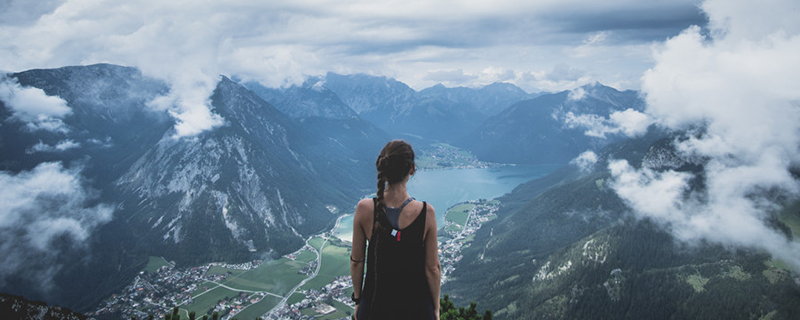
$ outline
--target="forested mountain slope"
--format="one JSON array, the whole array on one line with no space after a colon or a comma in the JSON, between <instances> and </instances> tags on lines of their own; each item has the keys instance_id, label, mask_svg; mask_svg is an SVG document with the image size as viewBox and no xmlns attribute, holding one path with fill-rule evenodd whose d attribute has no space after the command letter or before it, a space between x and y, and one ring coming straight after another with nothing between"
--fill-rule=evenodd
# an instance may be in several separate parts
<instances>
[{"instance_id":1,"label":"forested mountain slope","mask_svg":"<svg viewBox=\"0 0 800 320\"><path fill-rule=\"evenodd\" d=\"M610 186L611 176L607 168L609 159L626 159L636 166L647 166L655 169L666 166L685 172L700 173L702 165L683 162L669 163L673 137L653 132L645 137L611 145L600 152L600 159L591 172L566 168L555 172L550 176L522 185L501 199L503 206L497 219L482 226L470 247L463 251L463 257L443 289L456 301L478 301L494 311L496 319L618 319L645 319L702 318L746 319L754 318L791 319L800 311L800 288L789 271L775 266L768 253L756 250L732 249L706 242L689 244L675 241L669 233L649 220L635 218ZM789 230L781 221L774 221L777 230ZM702 182L692 188L703 188Z\"/></svg>"}]
</instances>

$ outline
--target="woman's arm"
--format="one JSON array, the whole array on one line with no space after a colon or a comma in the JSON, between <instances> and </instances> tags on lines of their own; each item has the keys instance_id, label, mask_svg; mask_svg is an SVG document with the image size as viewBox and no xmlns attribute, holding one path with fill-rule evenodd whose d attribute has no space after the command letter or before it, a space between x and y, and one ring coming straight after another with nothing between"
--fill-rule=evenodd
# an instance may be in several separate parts
<instances>
[{"instance_id":1,"label":"woman's arm","mask_svg":"<svg viewBox=\"0 0 800 320\"><path fill-rule=\"evenodd\" d=\"M353 225L352 246L350 268L351 276L353 285L354 295L357 299L361 297L363 280L366 242L366 237L367 231L365 225L371 225L373 206L372 199L363 199L357 204L356 211L354 215ZM359 309L356 306L356 311Z\"/></svg>"},{"instance_id":2,"label":"woman's arm","mask_svg":"<svg viewBox=\"0 0 800 320\"><path fill-rule=\"evenodd\" d=\"M428 205L426 220L425 243L426 259L425 266L427 279L431 295L434 300L434 309L435 319L439 319L440 306L440 302L439 298L440 294L441 274L441 268L438 255L438 241L436 217L434 208L429 203Z\"/></svg>"}]
</instances>

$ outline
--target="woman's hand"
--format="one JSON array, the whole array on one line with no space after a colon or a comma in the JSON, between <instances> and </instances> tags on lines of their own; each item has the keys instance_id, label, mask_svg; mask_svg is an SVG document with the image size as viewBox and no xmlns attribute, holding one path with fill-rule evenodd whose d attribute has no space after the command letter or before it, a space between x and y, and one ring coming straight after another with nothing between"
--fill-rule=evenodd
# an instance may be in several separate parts
<instances>
[{"instance_id":1,"label":"woman's hand","mask_svg":"<svg viewBox=\"0 0 800 320\"><path fill-rule=\"evenodd\" d=\"M357 320L358 308L359 310L359 305L356 305L354 309L353 319L356 320ZM438 314L437 316L437 320L438 320Z\"/></svg>"}]
</instances>

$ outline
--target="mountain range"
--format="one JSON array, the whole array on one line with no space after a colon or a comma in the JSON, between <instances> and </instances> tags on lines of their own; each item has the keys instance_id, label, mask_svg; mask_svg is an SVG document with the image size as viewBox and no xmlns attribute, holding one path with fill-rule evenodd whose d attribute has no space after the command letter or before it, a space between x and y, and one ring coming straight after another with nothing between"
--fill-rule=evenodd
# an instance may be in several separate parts
<instances>
[{"instance_id":1,"label":"mountain range","mask_svg":"<svg viewBox=\"0 0 800 320\"><path fill-rule=\"evenodd\" d=\"M419 152L443 141L469 151L483 161L517 164L557 163L566 166L545 177L524 184L499 199L502 205L497 219L482 226L443 289L461 306L473 300L493 310L498 319L549 318L697 318L709 313L783 317L797 313L798 292L789 273L764 263L769 258L759 251L733 251L713 245L690 248L676 247L669 234L647 222L631 218L624 203L609 187L608 159L625 159L634 166L667 167L697 173L701 166L676 160L671 142L681 134L650 129L643 137L632 139L618 132L595 130L614 113L645 108L637 91L620 91L597 83L562 92L530 94L511 84L498 83L479 88L447 88L441 85L417 91L394 79L361 74L345 75L330 73L287 88L267 88L256 82L244 82L221 76L208 100L209 111L223 119L222 125L190 137L176 137L174 115L152 103L172 90L166 82L145 76L135 68L102 64L27 71L5 75L0 92L0 182L4 188L1 254L0 291L84 311L129 282L153 254L185 266L214 261L236 262L275 257L298 249L308 236L329 229L340 214L349 212L357 200L374 192L376 154L389 139L402 138L411 141ZM37 95L44 101L62 100L50 117L25 115L12 96ZM598 153L598 162L591 169L566 165L586 149ZM741 293L749 288L758 292L755 299ZM789 230L784 223L774 221L778 229Z\"/></svg>"},{"instance_id":2,"label":"mountain range","mask_svg":"<svg viewBox=\"0 0 800 320\"><path fill-rule=\"evenodd\" d=\"M332 92L361 117L393 135L414 142L430 143L430 141L452 142L474 129L488 116L505 108L515 102L531 98L532 95L511 84L498 83L476 89L468 88L449 88L439 85L418 92L403 83L391 78L371 76L362 74L352 75L343 75L329 73L322 77L310 78L301 86L309 90L313 89L319 92ZM298 88L294 87L284 91L288 97L297 93ZM276 99L268 96L262 96L265 100L278 103L280 98ZM253 90L258 93L264 90Z\"/></svg>"},{"instance_id":3,"label":"mountain range","mask_svg":"<svg viewBox=\"0 0 800 320\"><path fill-rule=\"evenodd\" d=\"M357 118L309 117L299 121L288 116L240 85L222 76L210 99L211 111L225 119L225 125L189 138L175 138L173 128L175 121L163 110L154 110L147 102L170 90L166 84L144 76L136 69L110 65L91 66L28 71L10 75L22 88L40 88L46 95L61 97L71 111L57 120L63 130L52 131L31 129L18 111L4 103L0 107L1 164L3 172L12 177L22 177L43 168L64 167L88 192L79 207L99 208L112 212L111 217L68 216L53 214L48 219L77 225L72 229L58 231L51 237L35 241L23 225L5 226L8 232L24 234L22 238L10 239L18 248L8 250L21 266L31 262L38 267L11 270L3 282L3 290L84 310L137 273L148 255L163 255L180 264L220 261L236 261L280 255L296 250L307 236L331 227L339 211L352 205L354 199L368 193L371 186L373 154L362 149L378 150L389 137L382 130ZM30 212L20 219L19 224L40 219L44 214ZM36 250L49 253L53 259L35 259ZM53 205L71 201L56 193ZM53 270L52 279L35 276ZM39 279L49 284L43 290ZM55 270L48 267L51 262L58 266ZM81 238L89 231L92 237Z\"/></svg>"},{"instance_id":4,"label":"mountain range","mask_svg":"<svg viewBox=\"0 0 800 320\"><path fill-rule=\"evenodd\" d=\"M640 111L644 109L644 102L636 91L621 91L597 83L578 88L579 96L572 91L566 91L550 94L544 94L533 99L525 100L516 103L484 121L481 125L457 141L456 145L471 151L480 159L491 162L540 164L549 163L566 163L585 150L598 150L608 144L626 138L620 135L599 136L587 135L587 131L592 129L581 125L573 119L580 117L587 117L597 119L606 119L613 113L630 109Z\"/></svg>"}]
</instances>

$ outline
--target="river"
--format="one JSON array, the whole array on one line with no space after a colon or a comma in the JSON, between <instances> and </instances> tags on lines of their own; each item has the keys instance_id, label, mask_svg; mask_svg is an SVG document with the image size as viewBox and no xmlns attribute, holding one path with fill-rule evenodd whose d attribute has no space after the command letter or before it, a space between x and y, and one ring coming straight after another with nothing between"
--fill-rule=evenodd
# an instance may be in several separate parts
<instances>
[{"instance_id":1,"label":"river","mask_svg":"<svg viewBox=\"0 0 800 320\"><path fill-rule=\"evenodd\" d=\"M456 204L470 200L496 198L509 192L522 183L547 175L563 165L517 165L488 168L434 170L420 170L411 178L407 186L410 195L421 201L426 201L436 208L438 225L443 225L446 210ZM336 236L344 240L351 240L353 217L352 212L343 218L334 232Z\"/></svg>"}]
</instances>

